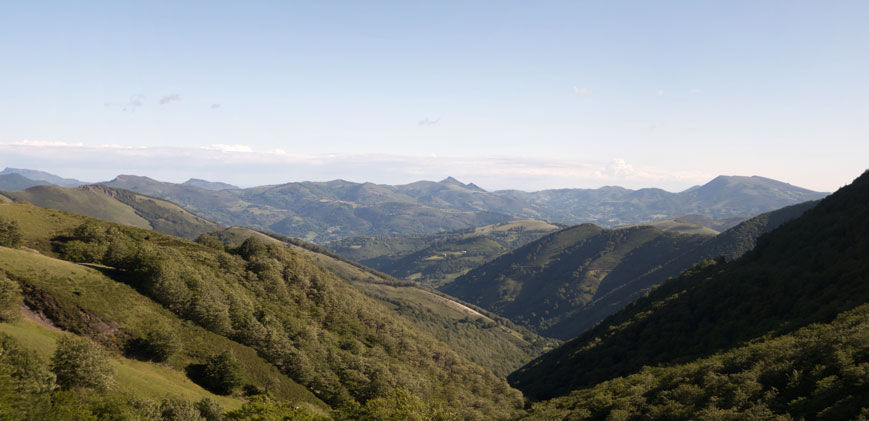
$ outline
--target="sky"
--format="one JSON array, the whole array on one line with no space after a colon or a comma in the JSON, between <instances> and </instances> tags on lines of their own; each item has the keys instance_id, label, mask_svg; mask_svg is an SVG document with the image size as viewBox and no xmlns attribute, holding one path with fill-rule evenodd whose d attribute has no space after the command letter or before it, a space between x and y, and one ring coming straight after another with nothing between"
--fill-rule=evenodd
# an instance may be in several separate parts
<instances>
[{"instance_id":1,"label":"sky","mask_svg":"<svg viewBox=\"0 0 869 421\"><path fill-rule=\"evenodd\" d=\"M425 1L296 1L0 2L0 166L37 169L89 181L102 181L124 172L178 183L194 176L244 186L339 179L395 184L451 176L491 189L591 188L606 185L661 187L675 192L720 175L760 175L821 191L832 191L858 177L869 165L869 1L771 1L712 2L624 1Z\"/></svg>"}]
</instances>

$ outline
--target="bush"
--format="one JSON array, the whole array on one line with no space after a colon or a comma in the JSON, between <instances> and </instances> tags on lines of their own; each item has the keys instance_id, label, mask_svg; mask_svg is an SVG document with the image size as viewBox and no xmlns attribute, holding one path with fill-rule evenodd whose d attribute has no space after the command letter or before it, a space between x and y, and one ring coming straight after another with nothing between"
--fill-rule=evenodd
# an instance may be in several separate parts
<instances>
[{"instance_id":1,"label":"bush","mask_svg":"<svg viewBox=\"0 0 869 421\"><path fill-rule=\"evenodd\" d=\"M166 398L161 404L160 409L162 419L168 421L203 421L204 419L195 405L185 400L179 399L170 399Z\"/></svg>"},{"instance_id":2,"label":"bush","mask_svg":"<svg viewBox=\"0 0 869 421\"><path fill-rule=\"evenodd\" d=\"M15 248L20 244L21 236L17 222L13 220L0 219L0 246Z\"/></svg>"},{"instance_id":3,"label":"bush","mask_svg":"<svg viewBox=\"0 0 869 421\"><path fill-rule=\"evenodd\" d=\"M126 353L131 357L158 362L165 362L175 354L181 350L182 345L173 330L167 326L155 324L151 324L144 327L144 336L140 338L136 338L127 343Z\"/></svg>"},{"instance_id":4,"label":"bush","mask_svg":"<svg viewBox=\"0 0 869 421\"><path fill-rule=\"evenodd\" d=\"M63 388L67 389L79 387L107 390L113 383L113 370L109 363L108 356L100 347L88 339L71 335L62 337L59 341L51 360L51 370L57 377L57 383Z\"/></svg>"},{"instance_id":5,"label":"bush","mask_svg":"<svg viewBox=\"0 0 869 421\"><path fill-rule=\"evenodd\" d=\"M208 359L203 370L202 377L202 381L204 386L215 393L226 395L232 393L233 390L241 385L243 380L240 365L227 350Z\"/></svg>"},{"instance_id":6,"label":"bush","mask_svg":"<svg viewBox=\"0 0 869 421\"><path fill-rule=\"evenodd\" d=\"M216 400L206 397L196 403L196 407L199 411L200 415L207 421L223 421L225 418L223 414L224 410L220 404Z\"/></svg>"},{"instance_id":7,"label":"bush","mask_svg":"<svg viewBox=\"0 0 869 421\"><path fill-rule=\"evenodd\" d=\"M21 290L17 282L10 280L2 273L0 273L0 322L9 322L18 320L21 316L21 311L20 307L22 303Z\"/></svg>"}]
</instances>

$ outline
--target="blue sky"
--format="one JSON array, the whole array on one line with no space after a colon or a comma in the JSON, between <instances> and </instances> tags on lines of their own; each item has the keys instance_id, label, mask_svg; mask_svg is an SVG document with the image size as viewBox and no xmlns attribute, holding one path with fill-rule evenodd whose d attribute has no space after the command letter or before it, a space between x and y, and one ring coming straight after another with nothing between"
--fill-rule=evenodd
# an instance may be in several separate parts
<instances>
[{"instance_id":1,"label":"blue sky","mask_svg":"<svg viewBox=\"0 0 869 421\"><path fill-rule=\"evenodd\" d=\"M394 183L453 175L489 188L595 187L606 184L679 190L721 174L762 175L819 190L834 190L866 170L869 139L869 1L590 2L359 2L186 2L33 2L0 3L0 165L35 168L94 181L130 172L170 181L204 177L245 185L339 178Z\"/></svg>"}]
</instances>

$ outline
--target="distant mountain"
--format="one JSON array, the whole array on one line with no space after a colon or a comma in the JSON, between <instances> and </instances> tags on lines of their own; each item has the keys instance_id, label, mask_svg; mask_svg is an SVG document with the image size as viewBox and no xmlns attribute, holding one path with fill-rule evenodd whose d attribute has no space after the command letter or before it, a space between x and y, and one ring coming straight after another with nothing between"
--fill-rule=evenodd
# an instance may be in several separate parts
<instances>
[{"instance_id":1,"label":"distant mountain","mask_svg":"<svg viewBox=\"0 0 869 421\"><path fill-rule=\"evenodd\" d=\"M559 229L560 227L543 221L535 220L518 220L500 224L464 229L442 233L393 237L356 237L327 244L327 248L346 258L354 260L398 278L435 287L445 284L472 269L498 256Z\"/></svg>"},{"instance_id":2,"label":"distant mountain","mask_svg":"<svg viewBox=\"0 0 869 421\"><path fill-rule=\"evenodd\" d=\"M678 217L682 215L695 214L714 219L723 219L750 216L806 201L819 199L827 195L763 177L719 176L704 185L678 193L672 193L653 188L634 190L617 187L604 187L597 189L571 189L547 190L530 193L512 190L497 192L525 201L536 209L544 209L542 218L569 224L589 222L606 227L636 224L652 220Z\"/></svg>"},{"instance_id":3,"label":"distant mountain","mask_svg":"<svg viewBox=\"0 0 869 421\"><path fill-rule=\"evenodd\" d=\"M98 185L87 185L74 188L67 188L55 186L37 186L20 191L6 192L2 194L15 201L29 202L37 206L71 212L125 225L148 229L188 239L194 239L204 233L223 228L220 224L215 223L191 213L173 203L124 190Z\"/></svg>"},{"instance_id":4,"label":"distant mountain","mask_svg":"<svg viewBox=\"0 0 869 421\"><path fill-rule=\"evenodd\" d=\"M587 332L511 374L507 379L532 399L546 399L637 372L618 387L625 391L628 383L636 382L638 394L657 398L655 405L666 402L665 395L700 412L708 395L723 398L711 409L741 419L734 411L754 412L768 419L779 413L794 414L794 419L856 419L869 394L862 382L853 382L847 373L862 371L868 362L866 332L869 316L869 171L849 185L837 191L797 218L760 237L756 248L733 262L706 263L657 288ZM621 408L623 416L634 412L647 400L643 398ZM572 408L579 409L585 399L581 393L570 396ZM594 387L587 397L606 392L603 384Z\"/></svg>"},{"instance_id":5,"label":"distant mountain","mask_svg":"<svg viewBox=\"0 0 869 421\"><path fill-rule=\"evenodd\" d=\"M208 190L214 190L216 191L230 189L238 189L238 187L230 184L219 182L214 182L195 178L191 178L182 184L197 187Z\"/></svg>"},{"instance_id":6,"label":"distant mountain","mask_svg":"<svg viewBox=\"0 0 869 421\"><path fill-rule=\"evenodd\" d=\"M22 190L31 187L42 185L50 184L43 181L37 181L29 179L17 173L9 173L0 175L0 191L11 191Z\"/></svg>"},{"instance_id":7,"label":"distant mountain","mask_svg":"<svg viewBox=\"0 0 869 421\"><path fill-rule=\"evenodd\" d=\"M424 181L395 186L337 180L326 182L303 182L216 191L185 184L164 183L145 177L123 175L105 184L172 201L195 213L224 224L248 226L321 243L359 236L398 236L416 234L427 234L530 218L566 224L591 222L606 227L615 227L696 214L711 220L745 217L804 201L816 199L826 195L761 177L720 177L696 189L679 193L672 193L657 189L628 190L620 187L550 190L530 193L517 191L488 192L471 183L466 184L451 177L438 182Z\"/></svg>"},{"instance_id":8,"label":"distant mountain","mask_svg":"<svg viewBox=\"0 0 869 421\"><path fill-rule=\"evenodd\" d=\"M0 176L8 174L19 174L33 181L43 181L43 184L48 184L66 187L75 187L83 185L88 183L77 180L64 178L42 171L27 169L7 168L0 172Z\"/></svg>"},{"instance_id":9,"label":"distant mountain","mask_svg":"<svg viewBox=\"0 0 869 421\"><path fill-rule=\"evenodd\" d=\"M706 259L724 256L729 259L736 258L752 248L758 236L800 215L816 203L808 202L758 216L716 236L703 235L705 228L698 230L696 224L689 232L702 233L687 235L678 233L687 225L670 222L656 226L643 225L612 230L588 224L573 227L549 235L476 268L440 289L446 293L494 312L547 336L563 339L572 338L628 304L656 285Z\"/></svg>"},{"instance_id":10,"label":"distant mountain","mask_svg":"<svg viewBox=\"0 0 869 421\"><path fill-rule=\"evenodd\" d=\"M190 211L226 225L242 225L322 243L332 240L363 235L391 236L409 234L421 234L505 222L514 218L509 215L476 208L470 205L451 208L419 201L396 188L370 183L353 183L345 181L291 183L274 186L263 186L245 189L213 191L187 185L160 182L144 177L122 175L107 183L108 186L130 190L176 202ZM451 185L432 183L439 186L436 190L444 194L456 191L461 195L483 195L487 194ZM433 186L424 186L428 191Z\"/></svg>"}]
</instances>

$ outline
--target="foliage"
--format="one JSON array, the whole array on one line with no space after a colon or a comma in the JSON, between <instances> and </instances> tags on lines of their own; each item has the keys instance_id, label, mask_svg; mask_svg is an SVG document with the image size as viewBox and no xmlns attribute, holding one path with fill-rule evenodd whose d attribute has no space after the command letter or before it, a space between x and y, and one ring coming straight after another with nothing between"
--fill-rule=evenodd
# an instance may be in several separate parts
<instances>
[{"instance_id":1,"label":"foliage","mask_svg":"<svg viewBox=\"0 0 869 421\"><path fill-rule=\"evenodd\" d=\"M511 374L508 379L533 399L544 399L565 394L572 390L636 372L645 366L679 363L730 349L747 341L786 334L809 324L829 322L837 315L869 301L869 262L866 258L869 253L869 172L823 200L800 217L759 238L757 247L739 259L728 263L721 262L690 271L683 276L662 285L591 330Z\"/></svg>"},{"instance_id":2,"label":"foliage","mask_svg":"<svg viewBox=\"0 0 869 421\"><path fill-rule=\"evenodd\" d=\"M165 362L182 349L182 344L177 335L170 326L152 321L143 327L144 335L140 338L133 338L128 342L126 351L133 356L143 359L158 362Z\"/></svg>"},{"instance_id":3,"label":"foliage","mask_svg":"<svg viewBox=\"0 0 869 421\"><path fill-rule=\"evenodd\" d=\"M660 368L647 367L632 375L607 381L590 388L574 391L569 395L534 404L525 419L534 420L581 420L626 418L637 419L711 419L732 420L755 419L810 419L827 420L856 419L869 410L869 306L865 305L844 313L831 323L812 325L781 337L738 348L689 363Z\"/></svg>"},{"instance_id":4,"label":"foliage","mask_svg":"<svg viewBox=\"0 0 869 421\"><path fill-rule=\"evenodd\" d=\"M239 409L225 413L226 420L253 421L270 421L274 420L291 421L324 421L330 419L317 415L306 409L283 402L276 401L265 395L251 396L248 402Z\"/></svg>"},{"instance_id":5,"label":"foliage","mask_svg":"<svg viewBox=\"0 0 869 421\"><path fill-rule=\"evenodd\" d=\"M363 405L353 404L347 405L334 412L336 420L395 421L443 421L460 419L456 414L438 405L433 405L424 401L403 388L395 388L384 396L370 400Z\"/></svg>"},{"instance_id":6,"label":"foliage","mask_svg":"<svg viewBox=\"0 0 869 421\"><path fill-rule=\"evenodd\" d=\"M652 287L706 259L724 256L731 260L753 248L758 236L802 214L817 203L806 203L764 214L746 221L714 237L666 232L647 226L607 230L588 224L569 228L549 235L472 270L452 283L441 288L445 292L494 312L541 334L567 340L578 335L638 298Z\"/></svg>"},{"instance_id":7,"label":"foliage","mask_svg":"<svg viewBox=\"0 0 869 421\"><path fill-rule=\"evenodd\" d=\"M113 370L110 365L106 353L98 346L88 339L72 335L68 335L61 338L58 342L57 348L51 360L51 370L57 377L57 384L64 388L74 388L78 387L91 388L99 390L108 390L113 384Z\"/></svg>"},{"instance_id":8,"label":"foliage","mask_svg":"<svg viewBox=\"0 0 869 421\"><path fill-rule=\"evenodd\" d=\"M21 289L18 283L10 279L0 270L0 322L9 322L18 320L21 316L21 306L22 302Z\"/></svg>"},{"instance_id":9,"label":"foliage","mask_svg":"<svg viewBox=\"0 0 869 421\"><path fill-rule=\"evenodd\" d=\"M227 351L211 356L206 362L202 375L203 386L216 393L225 395L233 392L233 390L242 385L243 379L241 369L238 361Z\"/></svg>"},{"instance_id":10,"label":"foliage","mask_svg":"<svg viewBox=\"0 0 869 421\"><path fill-rule=\"evenodd\" d=\"M17 221L13 220L7 220L3 218L0 218L0 246L13 248L18 247L21 241L21 233Z\"/></svg>"},{"instance_id":11,"label":"foliage","mask_svg":"<svg viewBox=\"0 0 869 421\"><path fill-rule=\"evenodd\" d=\"M197 407L197 406L185 400L179 399L172 399L168 398L163 400L160 406L160 414L162 419L166 421L205 421Z\"/></svg>"},{"instance_id":12,"label":"foliage","mask_svg":"<svg viewBox=\"0 0 869 421\"><path fill-rule=\"evenodd\" d=\"M69 259L67 245L78 242L106 252L93 262L115 267L124 272L119 277L179 316L186 318L215 333L229 337L253 348L282 371L333 405L355 400L362 403L380 396L391 388L404 387L426 400L459 408L468 418L507 418L521 406L520 395L491 373L459 356L434 338L395 316L390 310L365 296L307 258L291 251L281 244L265 244L256 240L247 241L229 253L131 228L102 224L93 236L89 227L81 227L71 237L59 239L57 250ZM462 406L469 400L475 404Z\"/></svg>"},{"instance_id":13,"label":"foliage","mask_svg":"<svg viewBox=\"0 0 869 421\"><path fill-rule=\"evenodd\" d=\"M222 421L225 419L223 414L225 411L219 402L211 398L205 397L196 403L196 407L203 418L207 421Z\"/></svg>"}]
</instances>

